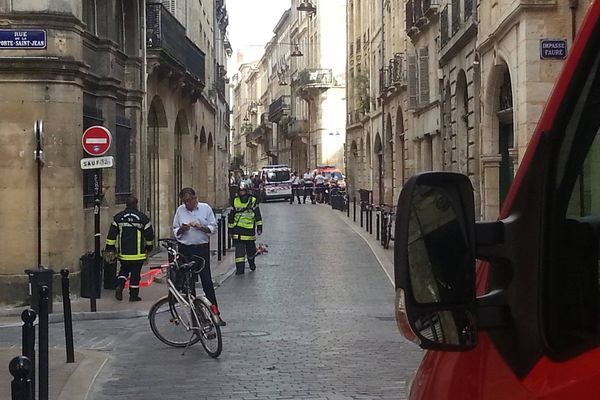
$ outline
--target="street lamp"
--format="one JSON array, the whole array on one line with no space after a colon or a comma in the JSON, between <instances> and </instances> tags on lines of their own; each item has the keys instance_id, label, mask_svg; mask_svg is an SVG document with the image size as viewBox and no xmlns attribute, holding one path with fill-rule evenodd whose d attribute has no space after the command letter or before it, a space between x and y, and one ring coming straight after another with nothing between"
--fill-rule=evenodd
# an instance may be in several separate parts
<instances>
[{"instance_id":1,"label":"street lamp","mask_svg":"<svg viewBox=\"0 0 600 400\"><path fill-rule=\"evenodd\" d=\"M299 48L299 45L297 44L296 43L295 48L293 51L290 55L292 57L302 57L303 55L303 54Z\"/></svg>"},{"instance_id":2,"label":"street lamp","mask_svg":"<svg viewBox=\"0 0 600 400\"><path fill-rule=\"evenodd\" d=\"M297 8L298 11L313 13L316 12L316 6L312 4L313 3L309 0L304 0Z\"/></svg>"}]
</instances>

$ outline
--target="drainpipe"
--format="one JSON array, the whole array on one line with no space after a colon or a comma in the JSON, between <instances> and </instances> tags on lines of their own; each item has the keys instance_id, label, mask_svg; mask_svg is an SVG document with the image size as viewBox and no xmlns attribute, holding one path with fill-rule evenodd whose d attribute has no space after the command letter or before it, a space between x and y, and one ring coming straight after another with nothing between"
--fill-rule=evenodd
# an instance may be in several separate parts
<instances>
[{"instance_id":1,"label":"drainpipe","mask_svg":"<svg viewBox=\"0 0 600 400\"><path fill-rule=\"evenodd\" d=\"M146 4L145 0L140 0L138 4L141 21L140 43L141 47L141 62L142 66L140 75L142 95L142 99L140 117L140 127L138 145L138 156L136 160L136 167L138 172L137 187L137 192L141 201L141 208L147 210L148 204L146 201L148 195L146 181L146 166L147 130L147 77L147 59L146 36Z\"/></svg>"},{"instance_id":2,"label":"drainpipe","mask_svg":"<svg viewBox=\"0 0 600 400\"><path fill-rule=\"evenodd\" d=\"M571 35L572 43L574 40L577 32L576 21L576 12L578 8L579 4L579 0L569 0L569 6L571 13Z\"/></svg>"},{"instance_id":3,"label":"drainpipe","mask_svg":"<svg viewBox=\"0 0 600 400\"><path fill-rule=\"evenodd\" d=\"M385 160L386 148L388 146L392 146L387 141L385 125L386 121L385 110L385 104L383 96L381 100L382 111L381 115L382 121L382 131L381 135L384 139L382 148L383 156L382 170L377 172L382 175L382 177L378 176L379 189L378 187L379 195L379 202L380 204L384 203L385 189L382 190L381 184L385 185L385 169L391 167L392 175L392 193L393 191L393 166L386 166ZM385 49L385 0L381 0L381 37L382 61L381 70L382 72L385 65L386 56ZM382 93L380 87L380 97ZM384 83L385 81L385 75L384 77Z\"/></svg>"}]
</instances>

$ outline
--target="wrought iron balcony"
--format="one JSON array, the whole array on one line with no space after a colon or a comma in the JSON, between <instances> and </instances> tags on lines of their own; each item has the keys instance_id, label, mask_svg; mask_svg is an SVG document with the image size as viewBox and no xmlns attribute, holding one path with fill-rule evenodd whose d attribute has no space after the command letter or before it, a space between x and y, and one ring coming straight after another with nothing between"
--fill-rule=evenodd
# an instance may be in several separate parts
<instances>
[{"instance_id":1,"label":"wrought iron balcony","mask_svg":"<svg viewBox=\"0 0 600 400\"><path fill-rule=\"evenodd\" d=\"M187 37L185 27L160 3L147 3L146 8L147 15L146 18L147 27L146 36L146 40L149 57L156 57L161 65L165 65L173 70L178 71L184 76L201 89L205 86L205 54Z\"/></svg>"},{"instance_id":2,"label":"wrought iron balcony","mask_svg":"<svg viewBox=\"0 0 600 400\"><path fill-rule=\"evenodd\" d=\"M296 77L293 79L292 84L298 87L303 88L301 87L310 88L310 87L317 88L330 88L333 84L333 77L331 69L304 69L298 73Z\"/></svg>"},{"instance_id":3,"label":"wrought iron balcony","mask_svg":"<svg viewBox=\"0 0 600 400\"><path fill-rule=\"evenodd\" d=\"M269 105L269 122L279 122L283 116L290 108L290 95L283 95L274 101Z\"/></svg>"}]
</instances>

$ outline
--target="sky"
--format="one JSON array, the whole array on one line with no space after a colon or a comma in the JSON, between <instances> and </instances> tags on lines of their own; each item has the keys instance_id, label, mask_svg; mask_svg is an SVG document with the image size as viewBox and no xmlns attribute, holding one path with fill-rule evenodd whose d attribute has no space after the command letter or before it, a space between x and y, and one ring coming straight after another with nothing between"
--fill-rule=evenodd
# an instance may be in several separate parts
<instances>
[{"instance_id":1,"label":"sky","mask_svg":"<svg viewBox=\"0 0 600 400\"><path fill-rule=\"evenodd\" d=\"M283 12L290 8L290 0L226 0L226 4L229 15L229 24L228 29L230 42L233 48L233 54L228 63L228 75L233 76L238 70L237 55L239 51L243 52L245 58L245 62L256 60L264 53L264 47L267 43L274 35L273 31Z\"/></svg>"}]
</instances>

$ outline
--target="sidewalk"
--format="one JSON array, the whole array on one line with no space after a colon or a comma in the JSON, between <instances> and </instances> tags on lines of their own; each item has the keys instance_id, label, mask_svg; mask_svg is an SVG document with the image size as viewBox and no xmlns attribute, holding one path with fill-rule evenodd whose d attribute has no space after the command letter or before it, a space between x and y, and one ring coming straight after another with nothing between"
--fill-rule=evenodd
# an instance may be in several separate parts
<instances>
[{"instance_id":1,"label":"sidewalk","mask_svg":"<svg viewBox=\"0 0 600 400\"><path fill-rule=\"evenodd\" d=\"M373 233L371 234L367 231L366 214L364 215L363 228L360 227L360 207L357 203L356 212L356 222L353 221L353 204L350 202L350 215L348 219L347 211L341 212L337 210L332 210L333 213L344 220L353 231L363 238L363 239L368 245L393 286L394 284L394 243L392 240L390 243L389 249L384 249L379 240L377 240L376 229L376 214L373 210ZM329 205L321 205L325 206L329 207Z\"/></svg>"},{"instance_id":2,"label":"sidewalk","mask_svg":"<svg viewBox=\"0 0 600 400\"><path fill-rule=\"evenodd\" d=\"M109 358L104 352L78 350L75 344L75 364L66 364L65 348L51 348L49 356L49 400L84 400L96 377ZM85 320L120 319L146 316L151 306L160 298L166 295L168 290L165 281L157 277L151 285L140 288L140 296L144 299L139 302L128 303L128 290L124 289L124 300L120 302L115 299L113 290L102 290L101 298L96 300L97 312L90 312L90 300L78 297L79 288L71 288L72 321ZM234 248L228 250L219 263L216 253L211 257L211 270L214 284L216 289L235 271L234 258ZM9 397L11 377L8 370L8 365L11 359L20 354L20 342L9 348L0 348L0 393ZM0 332L5 328L22 326L21 313L29 307L0 308ZM151 266L157 266L165 263L168 257L165 250L150 258L149 263L143 268L142 273L147 272ZM53 313L49 315L49 323L58 323L63 321L62 302L53 302ZM216 243L210 247L216 247Z\"/></svg>"}]
</instances>

